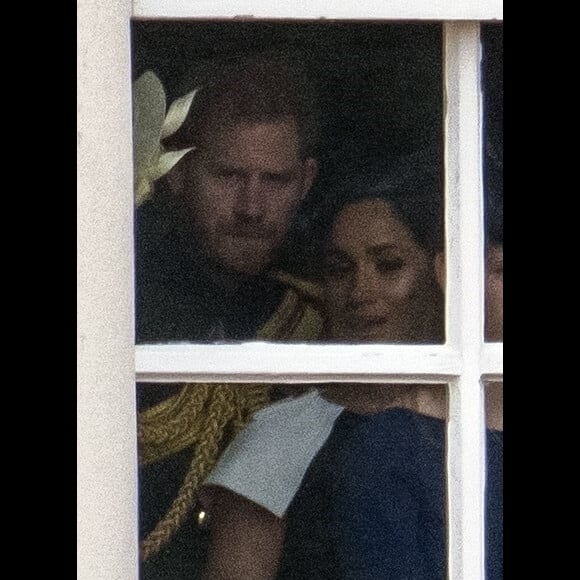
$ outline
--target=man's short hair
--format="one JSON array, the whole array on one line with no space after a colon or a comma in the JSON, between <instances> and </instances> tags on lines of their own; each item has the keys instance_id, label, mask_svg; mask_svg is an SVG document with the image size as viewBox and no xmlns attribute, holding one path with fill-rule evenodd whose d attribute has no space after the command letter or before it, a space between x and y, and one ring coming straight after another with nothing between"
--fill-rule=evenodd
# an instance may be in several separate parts
<instances>
[{"instance_id":1,"label":"man's short hair","mask_svg":"<svg viewBox=\"0 0 580 580\"><path fill-rule=\"evenodd\" d=\"M218 124L231 124L243 121L258 122L276 121L288 116L294 119L297 126L303 157L317 157L319 134L319 113L316 87L306 68L296 55L278 52L264 53L234 56L197 65L189 71L181 85L181 95L198 88L187 121L169 145L183 147L201 143L206 136L211 137L213 128Z\"/></svg>"}]
</instances>

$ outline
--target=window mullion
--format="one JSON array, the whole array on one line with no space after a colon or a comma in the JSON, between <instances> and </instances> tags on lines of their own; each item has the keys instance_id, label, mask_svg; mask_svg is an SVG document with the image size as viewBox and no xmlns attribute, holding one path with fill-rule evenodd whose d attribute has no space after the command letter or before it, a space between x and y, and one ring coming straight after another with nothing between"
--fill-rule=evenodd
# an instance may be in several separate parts
<instances>
[{"instance_id":1,"label":"window mullion","mask_svg":"<svg viewBox=\"0 0 580 580\"><path fill-rule=\"evenodd\" d=\"M136 347L136 362L137 380L147 382L215 382L228 381L245 382L249 381L268 382L365 380L373 382L386 380L415 381L422 376L445 380L457 377L461 371L461 361L458 353L445 345L355 345L289 344L253 342L244 344L216 345L177 344L171 345L141 345Z\"/></svg>"},{"instance_id":2,"label":"window mullion","mask_svg":"<svg viewBox=\"0 0 580 580\"><path fill-rule=\"evenodd\" d=\"M483 540L484 426L480 357L483 331L483 217L481 144L482 143L479 22L446 22L444 29L446 111L445 122L447 250L448 273L447 296L448 343L462 354L463 371L459 379L451 383L447 459L448 464L449 580L477 580L483 578L484 544Z\"/></svg>"},{"instance_id":3,"label":"window mullion","mask_svg":"<svg viewBox=\"0 0 580 580\"><path fill-rule=\"evenodd\" d=\"M499 343L486 343L482 345L481 358L481 367L482 373L487 380L502 380L503 374L503 342Z\"/></svg>"}]
</instances>

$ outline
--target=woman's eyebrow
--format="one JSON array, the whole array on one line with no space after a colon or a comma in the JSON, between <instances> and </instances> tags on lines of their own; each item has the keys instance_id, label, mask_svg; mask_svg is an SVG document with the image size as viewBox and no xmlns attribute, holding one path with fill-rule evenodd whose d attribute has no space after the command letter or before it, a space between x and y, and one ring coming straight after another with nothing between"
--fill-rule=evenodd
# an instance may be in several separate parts
<instances>
[{"instance_id":1,"label":"woman's eyebrow","mask_svg":"<svg viewBox=\"0 0 580 580\"><path fill-rule=\"evenodd\" d=\"M383 244L378 244L365 248L365 252L373 256L374 257L378 257L385 252L390 251L397 250L400 248L399 245L392 243L381 243ZM326 253L326 257L335 258L341 258L348 259L350 255L347 251L343 250L336 246L331 246Z\"/></svg>"},{"instance_id":2,"label":"woman's eyebrow","mask_svg":"<svg viewBox=\"0 0 580 580\"><path fill-rule=\"evenodd\" d=\"M369 253L374 256L378 256L382 254L382 253L386 251L390 251L399 249L398 245L391 243L380 244L374 245L367 249L367 253Z\"/></svg>"}]
</instances>

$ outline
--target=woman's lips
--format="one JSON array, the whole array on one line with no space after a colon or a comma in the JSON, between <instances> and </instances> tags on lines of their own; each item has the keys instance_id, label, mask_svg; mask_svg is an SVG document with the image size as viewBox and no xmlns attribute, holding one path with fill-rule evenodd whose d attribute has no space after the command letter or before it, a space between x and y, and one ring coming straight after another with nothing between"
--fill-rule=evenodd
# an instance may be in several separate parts
<instances>
[{"instance_id":1,"label":"woman's lips","mask_svg":"<svg viewBox=\"0 0 580 580\"><path fill-rule=\"evenodd\" d=\"M354 317L347 321L345 325L352 338L380 337L384 334L383 330L388 321L388 318L377 316L366 316L364 317Z\"/></svg>"}]
</instances>

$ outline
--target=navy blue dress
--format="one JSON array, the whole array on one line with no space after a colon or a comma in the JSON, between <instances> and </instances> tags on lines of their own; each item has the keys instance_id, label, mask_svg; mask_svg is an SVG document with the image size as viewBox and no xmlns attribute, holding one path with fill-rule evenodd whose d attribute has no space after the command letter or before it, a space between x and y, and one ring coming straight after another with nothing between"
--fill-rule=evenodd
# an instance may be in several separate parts
<instances>
[{"instance_id":1,"label":"navy blue dress","mask_svg":"<svg viewBox=\"0 0 580 580\"><path fill-rule=\"evenodd\" d=\"M278 578L298 580L446 580L445 421L402 409L391 409L374 415L360 415L344 411L337 420L330 437L309 468L300 490L289 509L285 547ZM503 434L489 431L487 441L488 464L486 513L487 551L486 580L500 580L503 576L502 520Z\"/></svg>"}]
</instances>

